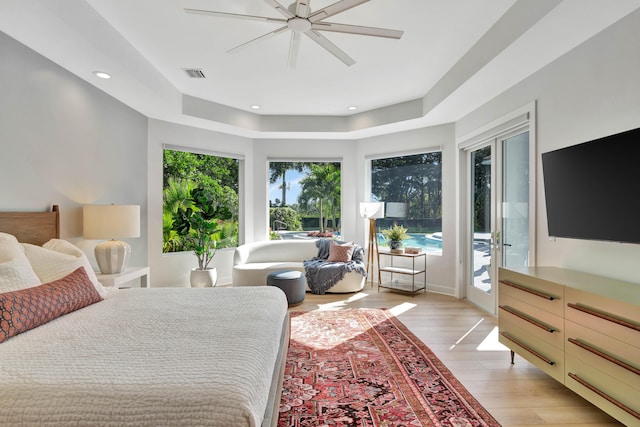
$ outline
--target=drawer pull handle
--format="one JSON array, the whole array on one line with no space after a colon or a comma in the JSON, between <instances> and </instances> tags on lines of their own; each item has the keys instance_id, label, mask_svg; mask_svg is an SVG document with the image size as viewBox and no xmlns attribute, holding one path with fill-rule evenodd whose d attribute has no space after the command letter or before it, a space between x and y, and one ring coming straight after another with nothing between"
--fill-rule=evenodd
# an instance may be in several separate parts
<instances>
[{"instance_id":1,"label":"drawer pull handle","mask_svg":"<svg viewBox=\"0 0 640 427\"><path fill-rule=\"evenodd\" d=\"M568 303L567 306L571 308L585 313L608 321L631 329L640 332L640 325L621 319L615 317L611 315L604 313L576 304L572 303Z\"/></svg>"},{"instance_id":2,"label":"drawer pull handle","mask_svg":"<svg viewBox=\"0 0 640 427\"><path fill-rule=\"evenodd\" d=\"M568 376L591 391L623 410L631 415L636 418L640 420L640 413L625 405L597 388L575 374L568 372Z\"/></svg>"},{"instance_id":3,"label":"drawer pull handle","mask_svg":"<svg viewBox=\"0 0 640 427\"><path fill-rule=\"evenodd\" d=\"M545 357L528 346L515 339L506 333L501 331L500 335L501 335L524 349L538 358L546 363L551 366L555 366L555 362Z\"/></svg>"},{"instance_id":4,"label":"drawer pull handle","mask_svg":"<svg viewBox=\"0 0 640 427\"><path fill-rule=\"evenodd\" d=\"M573 344L612 363L617 365L635 374L640 376L640 369L639 369L601 351L585 343L573 338L568 338L568 341Z\"/></svg>"},{"instance_id":5,"label":"drawer pull handle","mask_svg":"<svg viewBox=\"0 0 640 427\"><path fill-rule=\"evenodd\" d=\"M509 281L503 280L499 282L504 284L504 285L512 287L525 292L529 293L547 300L552 301L556 299L555 297L535 290L520 285Z\"/></svg>"},{"instance_id":6,"label":"drawer pull handle","mask_svg":"<svg viewBox=\"0 0 640 427\"><path fill-rule=\"evenodd\" d=\"M529 317L522 313L516 310L509 306L505 306L501 305L499 308L513 315L534 325L535 326L544 330L547 332L552 333L556 332L556 329L552 328L537 320Z\"/></svg>"}]
</instances>

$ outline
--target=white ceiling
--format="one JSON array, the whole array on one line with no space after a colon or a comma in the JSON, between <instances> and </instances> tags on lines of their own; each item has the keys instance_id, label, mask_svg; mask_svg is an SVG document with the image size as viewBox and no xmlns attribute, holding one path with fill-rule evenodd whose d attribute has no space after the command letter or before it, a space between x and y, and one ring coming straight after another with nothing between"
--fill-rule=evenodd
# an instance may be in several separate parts
<instances>
[{"instance_id":1,"label":"white ceiling","mask_svg":"<svg viewBox=\"0 0 640 427\"><path fill-rule=\"evenodd\" d=\"M322 33L357 62L348 67L307 38L303 37L296 69L288 69L289 32L229 55L226 50L278 28L280 24L187 14L182 9L190 8L282 18L275 10L262 0L0 0L0 30L147 116L255 138L358 138L441 123L454 122L639 7L640 0L372 0L330 18L331 22L404 30L401 40L334 33ZM207 79L190 79L183 69L201 68ZM310 0L311 10L322 8L338 0ZM100 81L91 73L96 70L108 71L114 78ZM262 107L257 113L249 108L256 103ZM359 108L355 113L346 109L353 104Z\"/></svg>"}]
</instances>

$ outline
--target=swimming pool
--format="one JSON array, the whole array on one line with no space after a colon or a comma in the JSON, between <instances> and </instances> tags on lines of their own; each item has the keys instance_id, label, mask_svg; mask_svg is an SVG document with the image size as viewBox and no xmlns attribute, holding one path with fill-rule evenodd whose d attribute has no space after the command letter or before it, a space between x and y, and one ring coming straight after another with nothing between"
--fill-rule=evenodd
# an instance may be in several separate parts
<instances>
[{"instance_id":1,"label":"swimming pool","mask_svg":"<svg viewBox=\"0 0 640 427\"><path fill-rule=\"evenodd\" d=\"M403 241L403 246L406 247L408 246L419 247L426 252L442 252L442 233L433 233L429 234L421 233L408 233L409 238ZM304 231L280 231L278 233L282 239L306 239L315 238L308 235L308 232ZM378 233L378 244L383 247L387 247L388 244L385 237L382 233ZM339 232L335 232L334 237L339 239L341 237Z\"/></svg>"},{"instance_id":2,"label":"swimming pool","mask_svg":"<svg viewBox=\"0 0 640 427\"><path fill-rule=\"evenodd\" d=\"M422 248L425 252L442 252L442 233L434 233L430 234L420 233L408 233L409 238L405 239L403 242L404 247L410 246ZM385 236L380 233L378 235L378 242L380 246L388 246Z\"/></svg>"}]
</instances>

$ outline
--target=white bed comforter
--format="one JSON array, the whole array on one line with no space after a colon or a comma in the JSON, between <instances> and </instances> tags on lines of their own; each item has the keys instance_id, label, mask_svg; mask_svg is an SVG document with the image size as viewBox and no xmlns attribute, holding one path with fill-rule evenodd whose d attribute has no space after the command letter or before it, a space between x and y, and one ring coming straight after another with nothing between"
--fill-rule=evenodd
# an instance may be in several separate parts
<instances>
[{"instance_id":1,"label":"white bed comforter","mask_svg":"<svg viewBox=\"0 0 640 427\"><path fill-rule=\"evenodd\" d=\"M101 302L64 316L0 344L0 425L70 425L223 426L260 426L265 412L284 321L287 315L286 299L280 290L270 287L247 288L141 289L114 290Z\"/></svg>"}]
</instances>

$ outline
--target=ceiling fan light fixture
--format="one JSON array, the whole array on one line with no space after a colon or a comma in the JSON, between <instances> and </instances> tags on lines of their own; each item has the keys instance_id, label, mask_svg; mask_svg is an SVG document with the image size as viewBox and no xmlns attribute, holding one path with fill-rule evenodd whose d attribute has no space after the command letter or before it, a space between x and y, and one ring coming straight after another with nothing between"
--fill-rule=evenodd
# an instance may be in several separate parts
<instances>
[{"instance_id":1,"label":"ceiling fan light fixture","mask_svg":"<svg viewBox=\"0 0 640 427\"><path fill-rule=\"evenodd\" d=\"M294 17L287 21L287 27L291 30L297 32L304 33L308 31L312 28L311 22L307 19L298 17Z\"/></svg>"},{"instance_id":2,"label":"ceiling fan light fixture","mask_svg":"<svg viewBox=\"0 0 640 427\"><path fill-rule=\"evenodd\" d=\"M349 67L355 64L355 60L324 36L321 32L327 32L399 39L402 37L403 31L383 28L328 22L323 19L334 16L367 2L371 0L341 0L315 11L311 12L310 7L310 0L296 0L287 7L281 4L279 0L264 0L283 17L277 18L214 11L191 9L183 9L187 13L267 22L280 24L281 27L227 50L227 53L235 53L242 49L255 43L269 39L290 30L292 34L290 43L288 60L289 68L295 68L302 34L308 37L322 48Z\"/></svg>"}]
</instances>

